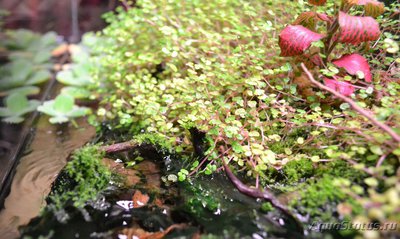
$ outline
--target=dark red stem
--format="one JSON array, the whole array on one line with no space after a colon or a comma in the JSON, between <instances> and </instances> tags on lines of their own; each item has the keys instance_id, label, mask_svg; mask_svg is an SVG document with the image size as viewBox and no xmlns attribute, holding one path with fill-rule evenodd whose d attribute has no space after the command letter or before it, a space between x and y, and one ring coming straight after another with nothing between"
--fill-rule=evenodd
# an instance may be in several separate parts
<instances>
[{"instance_id":1,"label":"dark red stem","mask_svg":"<svg viewBox=\"0 0 400 239\"><path fill-rule=\"evenodd\" d=\"M233 174L228 165L224 162L223 161L224 168L227 175L230 180L240 192L248 196L255 198L259 198L264 199L272 204L272 206L280 210L286 215L294 220L296 224L298 230L302 232L303 235L303 228L302 224L297 217L294 216L288 209L285 205L281 204L278 200L271 192L266 190L267 189L262 190L262 191L256 188L251 188L246 185L242 182Z\"/></svg>"}]
</instances>

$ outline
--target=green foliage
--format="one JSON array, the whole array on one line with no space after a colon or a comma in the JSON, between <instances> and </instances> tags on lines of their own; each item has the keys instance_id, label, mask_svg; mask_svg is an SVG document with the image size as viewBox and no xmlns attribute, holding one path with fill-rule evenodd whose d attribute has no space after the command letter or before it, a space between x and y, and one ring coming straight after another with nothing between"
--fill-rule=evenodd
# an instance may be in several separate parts
<instances>
[{"instance_id":1,"label":"green foliage","mask_svg":"<svg viewBox=\"0 0 400 239\"><path fill-rule=\"evenodd\" d=\"M23 115L30 112L34 111L40 104L40 102L36 100L28 100L26 96L23 94L17 93L13 93L8 96L4 99L4 103L5 107L0 107L0 117L5 117L1 120L8 123L20 123L24 120Z\"/></svg>"},{"instance_id":2,"label":"green foliage","mask_svg":"<svg viewBox=\"0 0 400 239\"><path fill-rule=\"evenodd\" d=\"M54 237L54 231L52 230L47 233L48 234L38 236L37 239L50 239ZM33 239L33 237L24 235L22 238L23 239Z\"/></svg>"},{"instance_id":3,"label":"green foliage","mask_svg":"<svg viewBox=\"0 0 400 239\"><path fill-rule=\"evenodd\" d=\"M398 33L400 29L400 20L395 17L400 7L400 3L395 1L387 8L385 12L382 16L377 19L381 26L382 34L375 47L368 51L372 53L374 51L379 53L375 54L371 54L368 56L375 69L384 70L389 72L393 71L392 73L394 78L400 78L400 73L396 70L396 66L400 65L400 56L399 45L400 35L395 33Z\"/></svg>"},{"instance_id":4,"label":"green foliage","mask_svg":"<svg viewBox=\"0 0 400 239\"><path fill-rule=\"evenodd\" d=\"M178 173L178 180L181 181L185 181L189 173L186 169L181 169Z\"/></svg>"},{"instance_id":5,"label":"green foliage","mask_svg":"<svg viewBox=\"0 0 400 239\"><path fill-rule=\"evenodd\" d=\"M68 94L72 96L77 99L86 99L91 97L91 93L88 89L93 82L91 72L94 71L97 66L96 61L96 57L91 54L89 46L91 46L96 43L99 39L95 37L90 33L88 33L83 36L82 42L78 45L73 45L73 47L70 47L72 63L67 68L62 70L57 73L56 78L58 81L66 86L61 89L61 94Z\"/></svg>"},{"instance_id":6,"label":"green foliage","mask_svg":"<svg viewBox=\"0 0 400 239\"><path fill-rule=\"evenodd\" d=\"M50 62L52 49L56 46L56 37L55 33L50 32L44 35L39 35L27 30L16 30L14 31L7 31L5 39L2 40L1 46L8 50L8 57L10 62L0 67L1 78L0 85L0 91L7 93L11 90L15 90L21 87L25 87L24 89L30 89L29 93L37 93L38 89L34 86L42 83L50 79L51 75L49 70L51 66ZM31 88L25 88L29 86Z\"/></svg>"},{"instance_id":7,"label":"green foliage","mask_svg":"<svg viewBox=\"0 0 400 239\"><path fill-rule=\"evenodd\" d=\"M38 69L27 59L17 59L1 67L0 70L2 74L2 79L0 84L0 88L2 91L6 91L14 89L19 87L30 86L36 85L44 82L50 79L51 75L49 71L45 69Z\"/></svg>"},{"instance_id":8,"label":"green foliage","mask_svg":"<svg viewBox=\"0 0 400 239\"><path fill-rule=\"evenodd\" d=\"M383 183L379 182L376 178L372 177L366 178L364 181L367 186L367 189L359 186L353 185L348 181L335 179L334 184L348 196L354 197L354 196L358 197L357 202L366 210L353 211L351 215L355 221L363 222L378 221L383 225L390 222L400 222L400 217L398 210L400 207L400 194L398 178L394 176L386 179Z\"/></svg>"},{"instance_id":9,"label":"green foliage","mask_svg":"<svg viewBox=\"0 0 400 239\"><path fill-rule=\"evenodd\" d=\"M72 160L68 162L64 170L73 182L74 187L70 188L66 187L61 188L52 195L50 199L54 202L54 206L58 209L62 209L68 201L72 201L75 207L83 207L86 202L95 198L99 192L103 190L108 186L111 179L111 173L108 168L101 163L101 161L104 155L96 146L86 146L74 152L72 156Z\"/></svg>"},{"instance_id":10,"label":"green foliage","mask_svg":"<svg viewBox=\"0 0 400 239\"><path fill-rule=\"evenodd\" d=\"M51 50L56 46L56 35L53 33L48 33L44 35L39 35L27 30L16 30L12 31L7 31L1 37L0 50L9 60L0 66L0 94L7 97L3 100L5 105L0 110L0 117L6 117L1 120L10 123L20 123L24 121L23 115L35 110L39 104L39 101L26 99L28 95L35 95L39 93L41 88L37 87L51 78L50 68L51 68L50 60L51 56Z\"/></svg>"},{"instance_id":11,"label":"green foliage","mask_svg":"<svg viewBox=\"0 0 400 239\"><path fill-rule=\"evenodd\" d=\"M97 93L103 97L103 105L98 111L98 115L107 119L117 119L120 127L130 127L133 133L138 134L143 132L163 135L177 153L191 153L193 149L189 129L195 127L206 133L206 138L210 148L205 152L211 163L203 172L210 175L220 163L220 159L225 156L232 157L239 167L247 167L254 176L269 166L280 163L284 155L277 155L269 149L268 144L280 135L275 133L285 127L282 123L270 124L270 120L279 118L284 110L290 103L283 99L277 104L275 88L268 88L268 78L291 70L287 65L280 66L278 57L274 57L277 47L276 30L284 19L280 19L273 24L279 11L268 10L273 1L258 1L250 2L237 0L225 1L214 0L210 2L192 1L183 4L178 1L169 1L166 8L165 3L157 1L137 1L138 7L125 12L120 9L117 15L109 14L105 18L110 24L100 35L104 40L94 46L94 53L102 56L100 60L100 69L93 77L97 85ZM296 9L293 3L282 2L282 9L289 6ZM284 87L284 81L278 80Z\"/></svg>"},{"instance_id":12,"label":"green foliage","mask_svg":"<svg viewBox=\"0 0 400 239\"><path fill-rule=\"evenodd\" d=\"M187 163L188 168L182 169L172 179L183 181L194 173L211 174L221 166L221 160L228 162L236 171L240 170L264 186L268 182L274 182L286 192L296 189L301 195L301 200L295 204L296 210L314 217L328 219L341 203L351 204L353 215L366 215L364 209L356 202L359 197L365 199L365 205L380 199L368 200L368 196L379 192L378 187L383 184L381 177L395 177L399 153L398 147L390 138L364 118L352 111L348 104L342 104L327 94L313 89L309 81L300 75L298 67L277 56L279 50L277 36L281 29L303 10L307 10L309 6L300 1L253 1L229 0L193 1L162 1L142 0L137 2L137 6L125 11L121 9L104 17L109 24L98 36L103 40L91 44L91 52L100 66L90 72L95 85L89 86L102 101L97 113L99 120L116 121L115 128L126 128L139 140L162 145L184 156L193 155L194 149L190 129L195 128L205 133L204 145L195 145L196 149L203 148L205 157L201 168L198 157ZM349 95L363 107L398 131L400 127L400 86L394 70L398 63L388 53L397 47L388 38L396 40L397 36L386 37L397 26L385 15L376 20L388 30L382 30L385 39L377 41L375 47L339 45L327 54L319 52L324 60L328 54L333 60L347 53L365 51L372 60L376 49L381 49L387 62L372 70L373 76L370 85L363 83L358 86L356 94ZM367 74L356 72L350 76L335 64L327 64L322 74L332 77L340 74L345 81L357 82ZM352 189L359 190L361 186L369 189L356 196L337 186L335 179L353 182ZM329 2L317 12L335 13L334 1ZM314 42L309 51L325 47L325 42Z\"/></svg>"},{"instance_id":13,"label":"green foliage","mask_svg":"<svg viewBox=\"0 0 400 239\"><path fill-rule=\"evenodd\" d=\"M90 113L90 109L85 107L80 107L74 104L74 99L71 95L60 94L53 100L47 101L40 105L37 110L50 116L49 122L53 124L59 123L58 124L67 122L77 117L81 117L86 115Z\"/></svg>"}]
</instances>

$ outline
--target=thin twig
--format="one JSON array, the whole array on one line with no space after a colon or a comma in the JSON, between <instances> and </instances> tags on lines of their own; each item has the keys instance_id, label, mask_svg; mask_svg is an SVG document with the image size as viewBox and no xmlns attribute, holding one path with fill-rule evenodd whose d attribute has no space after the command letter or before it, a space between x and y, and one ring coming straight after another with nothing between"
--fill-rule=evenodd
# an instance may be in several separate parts
<instances>
[{"instance_id":1,"label":"thin twig","mask_svg":"<svg viewBox=\"0 0 400 239\"><path fill-rule=\"evenodd\" d=\"M377 162L376 167L380 167L381 166L383 162L386 158L388 154L383 154L379 159Z\"/></svg>"},{"instance_id":2,"label":"thin twig","mask_svg":"<svg viewBox=\"0 0 400 239\"><path fill-rule=\"evenodd\" d=\"M361 114L371 121L371 123L380 128L390 135L396 142L400 143L400 136L395 132L387 125L379 121L371 114L370 113L359 106L358 106L356 102L349 98L330 88L315 80L311 73L303 63L301 63L301 66L303 70L306 74L310 81L319 88L329 92L350 105L353 109Z\"/></svg>"},{"instance_id":3,"label":"thin twig","mask_svg":"<svg viewBox=\"0 0 400 239\"><path fill-rule=\"evenodd\" d=\"M131 150L136 149L137 149L141 146L136 141L130 140L132 141L121 142L123 143L118 143L101 147L100 150L105 152L108 153L114 153Z\"/></svg>"}]
</instances>

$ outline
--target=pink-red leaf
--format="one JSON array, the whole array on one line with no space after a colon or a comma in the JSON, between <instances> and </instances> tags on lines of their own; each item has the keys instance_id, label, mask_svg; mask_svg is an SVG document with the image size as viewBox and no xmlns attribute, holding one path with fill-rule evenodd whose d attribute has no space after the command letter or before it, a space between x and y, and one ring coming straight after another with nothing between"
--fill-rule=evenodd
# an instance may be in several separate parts
<instances>
[{"instance_id":1,"label":"pink-red leaf","mask_svg":"<svg viewBox=\"0 0 400 239\"><path fill-rule=\"evenodd\" d=\"M326 86L332 89L345 96L349 96L354 92L355 88L352 84L346 82L334 80L335 79L324 78L324 82Z\"/></svg>"},{"instance_id":2,"label":"pink-red leaf","mask_svg":"<svg viewBox=\"0 0 400 239\"><path fill-rule=\"evenodd\" d=\"M367 82L371 82L372 80L372 75L370 69L370 67L366 59L362 56L358 54L348 54L350 55L345 55L341 57L341 58L334 61L332 61L332 63L339 67L343 67L348 73L352 75L356 75L358 71L359 71L363 72L365 81Z\"/></svg>"},{"instance_id":3,"label":"pink-red leaf","mask_svg":"<svg viewBox=\"0 0 400 239\"><path fill-rule=\"evenodd\" d=\"M365 15L373 17L375 17L375 18L379 16L385 11L384 9L384 5L382 2L374 1L369 1L365 4L364 8L365 12Z\"/></svg>"},{"instance_id":4,"label":"pink-red leaf","mask_svg":"<svg viewBox=\"0 0 400 239\"><path fill-rule=\"evenodd\" d=\"M365 15L369 16L376 17L380 15L384 12L384 3L374 0L343 0L345 4L352 5L360 5L364 6L365 14Z\"/></svg>"},{"instance_id":5,"label":"pink-red leaf","mask_svg":"<svg viewBox=\"0 0 400 239\"><path fill-rule=\"evenodd\" d=\"M339 18L340 34L339 38L340 42L354 44L352 45L357 45L363 42L377 40L380 34L379 25L372 17L363 17L351 16L343 12L339 12Z\"/></svg>"},{"instance_id":6,"label":"pink-red leaf","mask_svg":"<svg viewBox=\"0 0 400 239\"><path fill-rule=\"evenodd\" d=\"M318 6L321 6L325 4L326 2L326 0L309 0L308 2L311 4Z\"/></svg>"},{"instance_id":7,"label":"pink-red leaf","mask_svg":"<svg viewBox=\"0 0 400 239\"><path fill-rule=\"evenodd\" d=\"M323 39L324 35L316 33L300 25L290 25L284 28L279 36L279 45L281 49L281 56L292 56L301 55L304 51L310 47L311 43Z\"/></svg>"},{"instance_id":8,"label":"pink-red leaf","mask_svg":"<svg viewBox=\"0 0 400 239\"><path fill-rule=\"evenodd\" d=\"M314 29L317 22L318 21L325 21L330 22L331 20L329 16L325 14L322 14L314 12L308 11L310 12L304 12L299 15L293 23L292 25L302 25L310 29Z\"/></svg>"},{"instance_id":9,"label":"pink-red leaf","mask_svg":"<svg viewBox=\"0 0 400 239\"><path fill-rule=\"evenodd\" d=\"M379 2L375 0L344 0L342 1L346 4L353 5L366 5L367 3L374 2Z\"/></svg>"}]
</instances>

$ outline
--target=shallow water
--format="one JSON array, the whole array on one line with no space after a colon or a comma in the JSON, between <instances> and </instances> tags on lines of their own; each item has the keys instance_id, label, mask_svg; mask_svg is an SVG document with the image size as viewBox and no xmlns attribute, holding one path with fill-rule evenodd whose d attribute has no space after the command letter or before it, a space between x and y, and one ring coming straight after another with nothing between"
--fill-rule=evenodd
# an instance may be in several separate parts
<instances>
[{"instance_id":1,"label":"shallow water","mask_svg":"<svg viewBox=\"0 0 400 239\"><path fill-rule=\"evenodd\" d=\"M27 224L30 220L38 215L40 210L44 205L44 200L50 191L51 185L56 178L61 169L65 166L68 156L73 150L82 146L95 135L95 130L92 126L88 125L84 119L78 121L79 129L72 126L61 127L56 125L51 125L46 117L41 117L36 128L36 134L29 148L29 153L21 158L19 165L17 166L16 173L13 180L10 193L5 201L4 209L0 211L0 232L1 238L6 238L10 239L19 237L18 227Z\"/></svg>"},{"instance_id":2,"label":"shallow water","mask_svg":"<svg viewBox=\"0 0 400 239\"><path fill-rule=\"evenodd\" d=\"M208 235L213 238L301 238L295 228L292 222L286 220L284 216L278 211L264 212L260 209L262 202L239 193L223 174L214 175L211 182L209 177L198 177L191 182L177 183L166 183L164 176L177 172L181 165L168 164L167 161L175 162L179 159L169 160L164 159L163 163L153 158L143 157L146 159L132 168L124 168L124 163L119 159L103 159L103 162L115 172L127 178L122 178L123 184L117 183L112 183L93 200L88 200L84 207L78 208L72 205L72 201L67 200L61 209L56 209L51 203L41 215L30 222L28 226L22 228L23 236L29 236L33 238L48 235L52 238L62 239L77 238L114 238L141 238L198 238L202 235ZM59 177L56 184L68 191L69 186L75 184L67 177ZM136 195L138 191L146 196L140 199L144 203L138 204ZM56 186L52 191L64 194ZM167 233L170 227L176 227Z\"/></svg>"}]
</instances>

